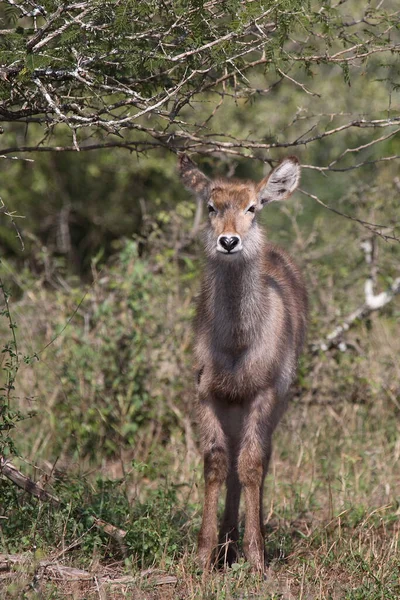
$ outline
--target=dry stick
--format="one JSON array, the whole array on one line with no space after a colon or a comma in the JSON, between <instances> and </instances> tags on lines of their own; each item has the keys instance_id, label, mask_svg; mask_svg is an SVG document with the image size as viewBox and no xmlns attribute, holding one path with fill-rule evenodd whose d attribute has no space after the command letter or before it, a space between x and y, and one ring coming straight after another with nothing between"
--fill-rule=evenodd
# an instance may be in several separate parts
<instances>
[{"instance_id":1,"label":"dry stick","mask_svg":"<svg viewBox=\"0 0 400 600\"><path fill-rule=\"evenodd\" d=\"M365 52L357 54L357 53L347 57L341 56L343 53L347 53L358 49L358 47L362 47L366 44L361 44L337 53L333 55L321 55L307 56L307 61L317 63L350 63L355 60L365 59L367 57L377 53L398 53L400 49L400 44L395 43L384 47L373 48ZM299 62L304 61L304 57L299 57L286 53L287 59Z\"/></svg>"},{"instance_id":2,"label":"dry stick","mask_svg":"<svg viewBox=\"0 0 400 600\"><path fill-rule=\"evenodd\" d=\"M27 492L43 501L49 501L54 505L59 506L61 503L60 499L46 491L30 479L24 475L10 463L6 461L3 457L0 457L0 473L4 474L5 476L19 487Z\"/></svg>"},{"instance_id":3,"label":"dry stick","mask_svg":"<svg viewBox=\"0 0 400 600\"><path fill-rule=\"evenodd\" d=\"M34 496L41 500L51 502L54 506L59 506L62 504L62 500L46 491L29 478L24 475L3 457L0 456L0 473L4 475L19 487ZM108 535L121 543L127 533L127 532L97 517L93 517L95 525L103 530Z\"/></svg>"},{"instance_id":4,"label":"dry stick","mask_svg":"<svg viewBox=\"0 0 400 600\"><path fill-rule=\"evenodd\" d=\"M229 142L216 139L211 139L210 135L203 137L181 129L170 134L133 122L141 114L153 110L171 97L169 92L157 103L136 114L118 119L109 120L101 119L98 115L90 117L84 117L74 114L68 116L62 113L56 105L54 99L49 96L40 79L36 78L35 82L50 106L58 115L61 120L76 129L83 127L98 126L108 131L111 125L139 131L150 135L154 138L154 142L142 141L110 142L82 146L80 150L86 150L111 147L123 147L143 151L148 148L154 148L165 142L165 138L173 137L176 146L175 150L187 150L194 148L200 152L221 151L230 154L242 155L244 150L268 150L282 148L292 148L309 144L352 128L376 128L395 127L400 121L400 117L388 119L375 119L371 120L361 119L350 121L342 125L309 137L288 142L280 142L266 143L243 139L232 138ZM53 147L21 146L1 149L0 152L4 155L17 152L42 151L76 151L76 146L57 146ZM309 168L314 168L321 171L337 170L339 169L331 169L330 165L323 167L318 167L311 165L305 165ZM224 135L213 131L213 136L217 137ZM372 141L377 144L381 139ZM29 122L28 116L23 122ZM177 89L184 83L180 83ZM248 158L253 156L247 154ZM398 158L395 155L392 159ZM185 81L189 81L189 76Z\"/></svg>"},{"instance_id":5,"label":"dry stick","mask_svg":"<svg viewBox=\"0 0 400 600\"><path fill-rule=\"evenodd\" d=\"M277 67L277 72L283 77L287 79L299 87L307 94L316 97L321 97L321 95L310 90L303 84L295 79L291 77L286 73L280 69L278 68Z\"/></svg>"},{"instance_id":6,"label":"dry stick","mask_svg":"<svg viewBox=\"0 0 400 600\"><path fill-rule=\"evenodd\" d=\"M354 148L347 148L335 159L329 163L328 168L332 167L340 161L346 154L351 153L357 153L376 144L391 138L398 134L400 132L400 128L398 128L393 131L377 139L372 140L367 143Z\"/></svg>"},{"instance_id":7,"label":"dry stick","mask_svg":"<svg viewBox=\"0 0 400 600\"><path fill-rule=\"evenodd\" d=\"M93 575L86 571L62 565L56 562L50 562L46 560L35 562L37 569L43 569L56 579L83 580L93 579ZM0 570L12 570L13 565L18 565L29 564L32 560L33 557L28 555L0 554Z\"/></svg>"},{"instance_id":8,"label":"dry stick","mask_svg":"<svg viewBox=\"0 0 400 600\"><path fill-rule=\"evenodd\" d=\"M0 198L0 213L2 213L9 217L12 225L15 231L17 239L18 239L21 247L21 250L24 251L25 247L23 239L19 230L14 220L14 218L25 218L21 215L17 215L16 216L15 211L11 212L8 211L1 197Z\"/></svg>"},{"instance_id":9,"label":"dry stick","mask_svg":"<svg viewBox=\"0 0 400 600\"><path fill-rule=\"evenodd\" d=\"M400 242L400 238L390 235L383 233L382 229L394 229L386 225L372 223L344 213L326 204L317 196L299 188L298 189L301 193L311 198L325 208L334 213L340 216L360 224L372 233L372 234L377 235L386 241L391 240L395 241Z\"/></svg>"},{"instance_id":10,"label":"dry stick","mask_svg":"<svg viewBox=\"0 0 400 600\"><path fill-rule=\"evenodd\" d=\"M125 585L133 583L137 583L137 578L129 576L125 576L113 578L104 576L95 575L85 570L63 565L57 562L46 560L34 561L32 555L26 554L0 554L0 571L11 570L17 565L29 565L33 563L36 568L36 577L38 571L41 571L40 576L45 575L53 579L72 580L76 581L83 580L93 580L98 582L100 586L105 584L110 585ZM152 585L158 585L173 584L177 582L177 577L169 575L161 575L156 578L151 580ZM141 578L146 576L148 572L144 572L141 576Z\"/></svg>"},{"instance_id":11,"label":"dry stick","mask_svg":"<svg viewBox=\"0 0 400 600\"><path fill-rule=\"evenodd\" d=\"M46 45L56 37L62 34L65 30L76 22L76 18L77 19L81 18L93 9L87 8L78 15L70 21L66 22L56 30L50 33L46 38L42 39L41 38L44 32L43 29L40 36L35 36L35 39L30 40L27 44L27 48L31 49L33 52L37 52L41 48ZM63 11L64 13L65 7L60 7L54 14L54 20L60 16Z\"/></svg>"},{"instance_id":12,"label":"dry stick","mask_svg":"<svg viewBox=\"0 0 400 600\"><path fill-rule=\"evenodd\" d=\"M43 37L46 32L51 26L66 9L65 5L61 5L51 16L49 20L47 20L46 24L36 32L32 38L27 41L26 46L27 50L32 50L39 42ZM46 44L46 39L45 42Z\"/></svg>"},{"instance_id":13,"label":"dry stick","mask_svg":"<svg viewBox=\"0 0 400 600\"><path fill-rule=\"evenodd\" d=\"M388 290L379 294L375 295L373 291L373 280L369 277L365 283L365 302L359 307L351 313L322 340L311 344L311 350L315 353L320 350L325 351L337 346L344 350L347 348L345 342L341 348L340 341L341 335L355 325L357 321L365 319L373 312L379 310L384 307L392 301L395 295L400 294L400 277L396 278Z\"/></svg>"},{"instance_id":14,"label":"dry stick","mask_svg":"<svg viewBox=\"0 0 400 600\"><path fill-rule=\"evenodd\" d=\"M400 155L396 154L396 155L387 156L372 160L368 160L364 161L351 165L347 167L338 168L334 168L329 165L324 167L313 165L302 165L302 168L305 169L316 170L322 173L327 172L342 173L350 171L382 162L392 161L400 159Z\"/></svg>"},{"instance_id":15,"label":"dry stick","mask_svg":"<svg viewBox=\"0 0 400 600\"><path fill-rule=\"evenodd\" d=\"M95 517L94 520L94 524L98 527L104 530L106 534L120 542L124 539L127 534L127 532L99 518Z\"/></svg>"}]
</instances>

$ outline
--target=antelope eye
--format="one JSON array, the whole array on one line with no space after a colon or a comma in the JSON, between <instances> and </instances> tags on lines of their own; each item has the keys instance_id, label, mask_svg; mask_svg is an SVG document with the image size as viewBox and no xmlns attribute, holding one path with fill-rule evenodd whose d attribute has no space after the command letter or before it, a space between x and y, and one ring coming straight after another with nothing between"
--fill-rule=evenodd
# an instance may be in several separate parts
<instances>
[{"instance_id":1,"label":"antelope eye","mask_svg":"<svg viewBox=\"0 0 400 600\"><path fill-rule=\"evenodd\" d=\"M209 214L214 213L216 213L216 211L214 207L210 204L208 204L208 210Z\"/></svg>"},{"instance_id":2,"label":"antelope eye","mask_svg":"<svg viewBox=\"0 0 400 600\"><path fill-rule=\"evenodd\" d=\"M246 212L256 213L255 212L256 206L254 205L253 205L249 207Z\"/></svg>"}]
</instances>

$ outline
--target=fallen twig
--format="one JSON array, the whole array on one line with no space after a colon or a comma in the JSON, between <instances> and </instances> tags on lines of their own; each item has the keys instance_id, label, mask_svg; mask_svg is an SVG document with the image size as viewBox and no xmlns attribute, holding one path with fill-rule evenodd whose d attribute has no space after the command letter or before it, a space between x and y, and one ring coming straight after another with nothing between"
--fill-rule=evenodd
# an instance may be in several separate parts
<instances>
[{"instance_id":1,"label":"fallen twig","mask_svg":"<svg viewBox=\"0 0 400 600\"><path fill-rule=\"evenodd\" d=\"M36 562L34 555L30 553L24 554L0 554L0 572L6 572L8 576L12 574L13 568L18 565L33 566L35 569L37 579L44 578L68 580L69 581L97 581L99 585L123 585L137 583L138 577L126 576L117 577L103 576L85 570L67 566L54 561L44 559ZM177 577L166 574L161 574L150 581L154 585L158 585L173 584L177 582ZM143 577L140 573L139 577Z\"/></svg>"},{"instance_id":2,"label":"fallen twig","mask_svg":"<svg viewBox=\"0 0 400 600\"><path fill-rule=\"evenodd\" d=\"M0 472L19 487L34 496L43 501L48 501L56 505L60 505L61 501L55 496L49 493L23 474L4 458L0 456Z\"/></svg>"},{"instance_id":3,"label":"fallen twig","mask_svg":"<svg viewBox=\"0 0 400 600\"><path fill-rule=\"evenodd\" d=\"M0 474L4 475L19 487L40 500L49 502L56 506L60 506L63 502L59 498L45 490L36 483L26 476L24 475L3 457L0 457ZM108 535L121 543L127 533L127 532L101 519L94 516L94 525L100 528Z\"/></svg>"}]
</instances>

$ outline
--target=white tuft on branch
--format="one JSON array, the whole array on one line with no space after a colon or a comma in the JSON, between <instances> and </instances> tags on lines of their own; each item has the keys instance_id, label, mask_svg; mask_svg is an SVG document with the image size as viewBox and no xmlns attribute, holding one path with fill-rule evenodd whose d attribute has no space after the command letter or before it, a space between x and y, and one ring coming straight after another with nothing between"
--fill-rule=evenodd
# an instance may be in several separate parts
<instances>
[{"instance_id":1,"label":"white tuft on branch","mask_svg":"<svg viewBox=\"0 0 400 600\"><path fill-rule=\"evenodd\" d=\"M396 295L400 293L400 276L395 279L389 289L378 294L374 294L374 287L376 280L376 276L377 268L375 264L375 254L374 239L372 238L362 242L361 246L364 251L367 264L370 266L370 274L365 283L364 289L365 293L365 300L363 304L351 313L322 340L311 344L311 348L312 352L325 351L337 346L342 352L347 349L346 343L341 339L343 334L356 324L359 321L365 319L373 312L381 309L391 302Z\"/></svg>"}]
</instances>

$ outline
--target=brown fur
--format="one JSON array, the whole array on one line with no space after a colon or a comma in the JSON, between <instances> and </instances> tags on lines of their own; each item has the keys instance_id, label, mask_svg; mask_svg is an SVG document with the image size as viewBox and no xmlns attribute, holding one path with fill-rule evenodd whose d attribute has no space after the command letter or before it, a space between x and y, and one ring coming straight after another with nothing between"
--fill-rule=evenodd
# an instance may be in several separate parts
<instances>
[{"instance_id":1,"label":"brown fur","mask_svg":"<svg viewBox=\"0 0 400 600\"><path fill-rule=\"evenodd\" d=\"M257 211L261 209L265 198L271 199L271 194L283 199L289 196L297 185L299 177L298 160L292 157L285 161L257 186L253 183L230 180L209 181L188 158L181 161L181 176L186 186L213 206L216 212L211 212L205 237L206 265L197 307L195 326L195 345L198 391L197 409L204 459L205 495L203 517L199 538L199 559L204 568L213 562L218 544L220 548L219 555L229 564L236 559L238 534L238 512L241 492L243 488L246 508L244 543L245 555L255 569L263 569L264 561L262 502L264 481L271 453L273 432L287 405L287 398L305 336L307 317L307 295L300 272L287 253L266 241L253 212L245 212L252 203ZM231 255L216 248L220 235L238 235L243 248ZM218 538L217 529L217 501L223 482L227 483L226 506ZM273 184L267 184L270 176Z\"/></svg>"}]
</instances>

